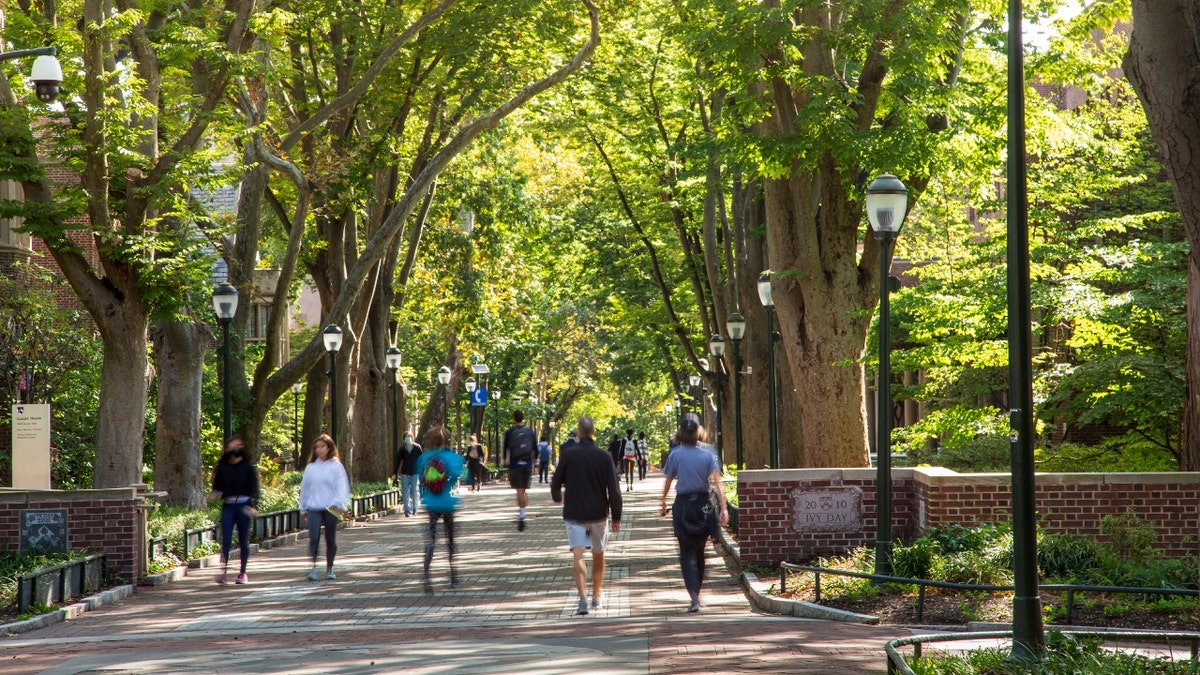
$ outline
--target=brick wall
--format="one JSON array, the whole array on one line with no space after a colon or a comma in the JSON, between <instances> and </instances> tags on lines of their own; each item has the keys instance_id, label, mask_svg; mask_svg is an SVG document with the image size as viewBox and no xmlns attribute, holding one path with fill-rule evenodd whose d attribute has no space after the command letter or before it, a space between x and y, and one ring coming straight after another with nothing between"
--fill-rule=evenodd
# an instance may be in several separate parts
<instances>
[{"instance_id":1,"label":"brick wall","mask_svg":"<svg viewBox=\"0 0 1200 675\"><path fill-rule=\"evenodd\" d=\"M57 490L17 490L9 488L0 489L0 544L8 551L17 551L19 544L20 511L32 509L66 509L69 544L71 549L105 553L111 569L128 583L138 583L145 574L145 501L136 487L114 489L61 491Z\"/></svg>"},{"instance_id":2,"label":"brick wall","mask_svg":"<svg viewBox=\"0 0 1200 675\"><path fill-rule=\"evenodd\" d=\"M742 471L738 477L739 512L738 535L743 562L770 567L781 561L804 562L817 556L842 555L859 546L874 546L876 527L875 469L812 469L808 470ZM1157 546L1169 557L1196 555L1200 536L1200 473L1122 473L1037 474L1037 514L1040 526L1046 531L1098 535L1101 518L1134 510L1144 522L1159 531ZM937 525L1009 522L1011 512L1011 477L1007 474L959 474L939 467L892 470L892 520L894 541L910 541ZM825 488L856 488L862 491L861 518L853 530L834 532L795 532L793 526L792 491Z\"/></svg>"}]
</instances>

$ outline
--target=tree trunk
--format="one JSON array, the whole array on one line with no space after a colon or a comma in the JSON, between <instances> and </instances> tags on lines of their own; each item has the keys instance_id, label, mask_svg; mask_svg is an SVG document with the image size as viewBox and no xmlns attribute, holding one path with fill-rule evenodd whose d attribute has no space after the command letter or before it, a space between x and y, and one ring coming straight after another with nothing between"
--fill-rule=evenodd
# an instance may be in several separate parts
<instances>
[{"instance_id":1,"label":"tree trunk","mask_svg":"<svg viewBox=\"0 0 1200 675\"><path fill-rule=\"evenodd\" d=\"M1197 42L1198 29L1195 3L1182 0L1134 0L1132 4L1134 29L1123 67L1146 112L1150 128L1159 148L1190 245L1187 300L1188 328L1183 436L1183 447L1180 453L1180 470L1200 471L1200 323L1197 319L1200 277L1197 273L1200 262L1200 99L1195 93L1200 85L1200 47Z\"/></svg>"},{"instance_id":2,"label":"tree trunk","mask_svg":"<svg viewBox=\"0 0 1200 675\"><path fill-rule=\"evenodd\" d=\"M149 363L147 355L148 339L147 317L140 304L131 300L109 306L114 312L102 318L93 313L104 337L104 359L101 374L101 393L97 418L97 443L94 488L123 487L142 482L142 471L146 406L148 398Z\"/></svg>"},{"instance_id":3,"label":"tree trunk","mask_svg":"<svg viewBox=\"0 0 1200 675\"><path fill-rule=\"evenodd\" d=\"M387 329L385 312L382 322L368 320L368 325L361 333L358 347L357 372L355 378L354 416L355 480L372 481L384 481L390 473L391 454L388 450L391 438L390 415L390 391L387 386L390 373L382 359L387 346L386 333ZM382 328L382 336L378 335L377 328Z\"/></svg>"},{"instance_id":4,"label":"tree trunk","mask_svg":"<svg viewBox=\"0 0 1200 675\"><path fill-rule=\"evenodd\" d=\"M207 325L199 322L165 322L158 325L153 342L158 374L157 415L155 437L154 487L168 493L162 504L198 509L204 506L205 485L200 444L200 418L204 352L212 340Z\"/></svg>"}]
</instances>

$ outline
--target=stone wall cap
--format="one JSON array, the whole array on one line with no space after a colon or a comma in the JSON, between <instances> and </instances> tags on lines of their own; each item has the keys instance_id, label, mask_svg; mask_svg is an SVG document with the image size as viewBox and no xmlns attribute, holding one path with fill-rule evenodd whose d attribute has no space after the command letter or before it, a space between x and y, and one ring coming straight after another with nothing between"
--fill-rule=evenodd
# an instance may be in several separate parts
<instances>
[{"instance_id":1,"label":"stone wall cap","mask_svg":"<svg viewBox=\"0 0 1200 675\"><path fill-rule=\"evenodd\" d=\"M137 500L141 498L136 488L132 487L118 488L74 490L34 490L10 488L0 488L0 504L8 504L53 501L62 501Z\"/></svg>"}]
</instances>

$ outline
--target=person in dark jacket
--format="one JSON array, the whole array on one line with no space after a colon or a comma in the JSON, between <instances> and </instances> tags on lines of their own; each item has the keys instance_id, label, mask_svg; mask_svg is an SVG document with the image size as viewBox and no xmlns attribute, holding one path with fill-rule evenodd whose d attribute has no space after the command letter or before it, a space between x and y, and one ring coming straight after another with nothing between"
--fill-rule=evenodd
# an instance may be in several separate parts
<instances>
[{"instance_id":1,"label":"person in dark jacket","mask_svg":"<svg viewBox=\"0 0 1200 675\"><path fill-rule=\"evenodd\" d=\"M237 584L248 584L247 566L250 549L249 543L250 519L258 515L256 507L260 499L260 485L257 469L246 456L245 444L241 438L235 436L228 441L215 469L209 500L220 498L223 502L220 520L222 573L217 578L218 583L226 584L228 580L228 564L234 526L238 531L240 558L240 572L236 579Z\"/></svg>"},{"instance_id":2,"label":"person in dark jacket","mask_svg":"<svg viewBox=\"0 0 1200 675\"><path fill-rule=\"evenodd\" d=\"M412 434L405 432L403 444L397 449L394 457L392 477L394 481L399 473L401 492L404 513L405 517L417 514L419 503L419 489L418 478L416 474L418 458L422 452L422 447L413 441Z\"/></svg>"},{"instance_id":3,"label":"person in dark jacket","mask_svg":"<svg viewBox=\"0 0 1200 675\"><path fill-rule=\"evenodd\" d=\"M584 615L589 613L586 585L587 571L583 553L589 548L592 552L592 590L591 609L600 609L602 605L602 584L604 573L604 555L609 529L609 518L611 513L611 531L619 534L623 504L619 485L613 468L611 456L596 445L593 439L595 431L593 419L585 416L580 418L577 427L577 442L562 449L551 483L551 495L554 502L563 504L563 518L566 524L568 543L574 559L574 577L579 597L577 614Z\"/></svg>"},{"instance_id":4,"label":"person in dark jacket","mask_svg":"<svg viewBox=\"0 0 1200 675\"><path fill-rule=\"evenodd\" d=\"M607 452L611 457L613 464L614 470L619 476L621 472L623 456L622 449L622 443L621 439L618 435L614 434L611 439L607 447Z\"/></svg>"}]
</instances>

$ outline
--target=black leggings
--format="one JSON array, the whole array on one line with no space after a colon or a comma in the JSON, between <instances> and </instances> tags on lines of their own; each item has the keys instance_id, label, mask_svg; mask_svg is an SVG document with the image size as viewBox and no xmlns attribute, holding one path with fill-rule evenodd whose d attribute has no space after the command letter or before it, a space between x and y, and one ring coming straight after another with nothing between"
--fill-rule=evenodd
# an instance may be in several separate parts
<instances>
[{"instance_id":1,"label":"black leggings","mask_svg":"<svg viewBox=\"0 0 1200 675\"><path fill-rule=\"evenodd\" d=\"M250 503L226 503L222 506L220 527L221 537L221 561L227 566L232 545L233 528L236 527L238 533L240 560L240 572L245 574L250 550L249 540L251 519L247 511Z\"/></svg>"},{"instance_id":2,"label":"black leggings","mask_svg":"<svg viewBox=\"0 0 1200 675\"><path fill-rule=\"evenodd\" d=\"M624 459L624 472L627 484L631 488L633 484L635 473L635 461L630 459Z\"/></svg>"},{"instance_id":3,"label":"black leggings","mask_svg":"<svg viewBox=\"0 0 1200 675\"><path fill-rule=\"evenodd\" d=\"M326 560L327 568L332 568L337 550L336 535L339 519L327 510L310 510L307 514L307 521L309 533L308 552L315 565L317 559L319 543L322 525L325 526Z\"/></svg>"},{"instance_id":4,"label":"black leggings","mask_svg":"<svg viewBox=\"0 0 1200 675\"><path fill-rule=\"evenodd\" d=\"M454 555L456 551L454 540L455 529L453 512L445 513L429 512L429 525L424 562L424 577L428 580L436 542L437 521L442 518L448 546L448 557L452 583L457 581L454 565Z\"/></svg>"}]
</instances>

